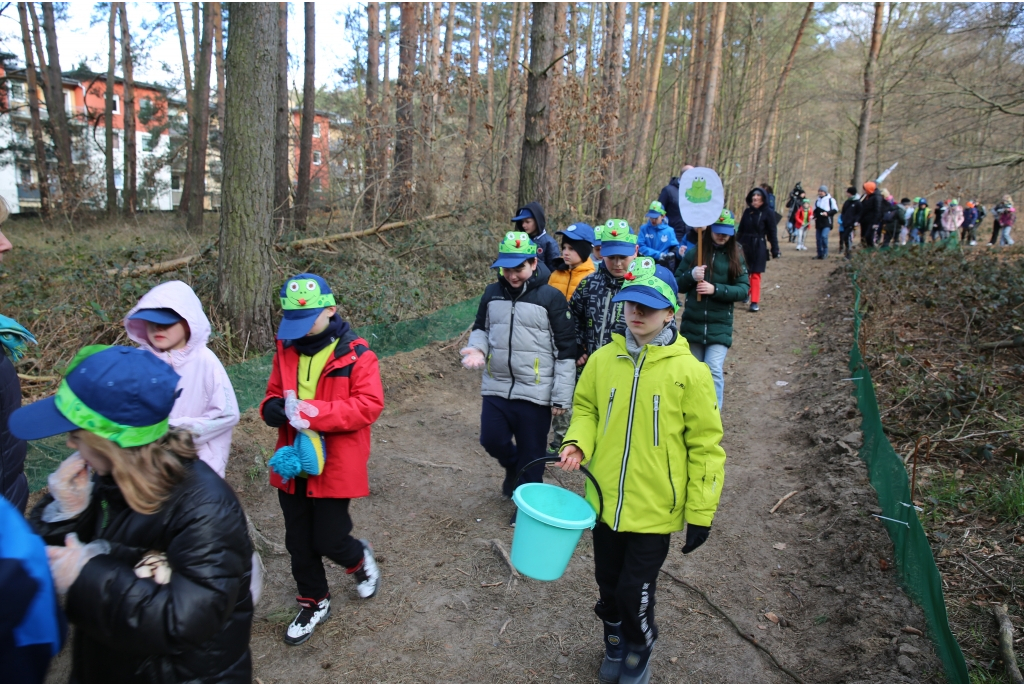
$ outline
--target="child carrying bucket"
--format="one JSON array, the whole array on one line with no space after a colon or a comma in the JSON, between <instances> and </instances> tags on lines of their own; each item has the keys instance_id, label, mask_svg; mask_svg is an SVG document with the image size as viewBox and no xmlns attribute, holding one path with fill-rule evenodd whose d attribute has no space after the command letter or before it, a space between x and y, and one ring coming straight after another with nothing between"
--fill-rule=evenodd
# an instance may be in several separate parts
<instances>
[{"instance_id":1,"label":"child carrying bucket","mask_svg":"<svg viewBox=\"0 0 1024 685\"><path fill-rule=\"evenodd\" d=\"M574 397L574 415L560 453L562 470L575 470L584 462L603 491L602 515L593 532L595 570L600 596L594 610L604 623L606 654L599 673L600 682L638 683L650 681L650 656L658 635L654 617L656 580L668 553L671 533L686 529L685 555L706 542L724 482L725 453L720 444L723 433L713 380L708 367L693 356L686 341L669 326L678 307L675 279L649 256L635 260L615 301L625 303L626 334L613 334L612 341L592 354L577 384ZM596 511L600 507L595 489L588 482L587 499Z\"/></svg>"}]
</instances>

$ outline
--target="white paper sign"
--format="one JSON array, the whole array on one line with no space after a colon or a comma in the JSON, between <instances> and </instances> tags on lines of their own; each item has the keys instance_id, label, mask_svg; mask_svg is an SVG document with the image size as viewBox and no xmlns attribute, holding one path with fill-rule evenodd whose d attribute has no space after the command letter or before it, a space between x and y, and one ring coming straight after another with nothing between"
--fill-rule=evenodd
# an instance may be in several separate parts
<instances>
[{"instance_id":1,"label":"white paper sign","mask_svg":"<svg viewBox=\"0 0 1024 685\"><path fill-rule=\"evenodd\" d=\"M707 227L718 220L724 207L724 189L721 179L715 171L709 168L696 167L685 172L679 180L679 205L682 218L689 227Z\"/></svg>"}]
</instances>

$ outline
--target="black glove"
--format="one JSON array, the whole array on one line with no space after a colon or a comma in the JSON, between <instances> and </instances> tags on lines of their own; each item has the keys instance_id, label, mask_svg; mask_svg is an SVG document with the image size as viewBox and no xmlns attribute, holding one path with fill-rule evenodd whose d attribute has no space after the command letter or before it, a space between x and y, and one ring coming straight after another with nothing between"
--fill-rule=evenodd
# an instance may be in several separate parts
<instances>
[{"instance_id":1,"label":"black glove","mask_svg":"<svg viewBox=\"0 0 1024 685\"><path fill-rule=\"evenodd\" d=\"M266 402L263 406L263 419L267 426L274 428L278 428L284 425L288 422L284 409L284 399L279 397L274 397Z\"/></svg>"},{"instance_id":2,"label":"black glove","mask_svg":"<svg viewBox=\"0 0 1024 685\"><path fill-rule=\"evenodd\" d=\"M710 527L700 526L687 523L686 536L686 542L682 549L683 554L688 554L698 548L709 538Z\"/></svg>"}]
</instances>

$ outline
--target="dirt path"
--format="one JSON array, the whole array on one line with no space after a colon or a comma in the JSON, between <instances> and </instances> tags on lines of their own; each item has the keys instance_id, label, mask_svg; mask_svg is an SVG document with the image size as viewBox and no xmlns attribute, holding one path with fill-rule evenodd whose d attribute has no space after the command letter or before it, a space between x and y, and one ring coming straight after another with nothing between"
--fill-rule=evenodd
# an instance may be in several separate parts
<instances>
[{"instance_id":1,"label":"dirt path","mask_svg":"<svg viewBox=\"0 0 1024 685\"><path fill-rule=\"evenodd\" d=\"M941 668L927 640L900 632L904 626L924 627L921 615L898 588L886 535L871 513L879 511L862 462L835 440L857 429L858 421L844 373L850 333L848 276L834 271L840 261L813 261L811 252L785 251L783 260L770 262L759 315L736 309L736 343L728 355L724 413L727 480L709 543L684 559L681 536L675 536L665 570L702 588L745 631L773 651L781 663L808 681L941 681ZM600 623L591 611L596 597L589 537L586 533L564 578L550 584L524 579L510 584L508 569L489 545L494 538L509 549L513 531L506 525L512 505L499 496L502 471L478 446L479 374L460 369L456 348L439 343L383 362L389 403L374 432L370 497L352 504L357 534L373 541L384 576L379 596L360 602L342 568L328 567L334 597L332 617L302 647L285 647L280 636L296 610L287 556L266 554L269 582L257 613L252 642L256 677L262 682L406 681L515 682L594 682L602 651ZM664 577L659 585L657 617L661 633L653 661L654 682L791 682L787 677L694 593ZM283 544L283 525L275 491L267 485L264 464L275 436L250 413L240 425L228 474L255 524L272 542ZM782 495L799 490L775 515L768 512ZM559 475L566 485L579 489L579 478ZM764 617L767 611L785 619L777 625Z\"/></svg>"}]
</instances>

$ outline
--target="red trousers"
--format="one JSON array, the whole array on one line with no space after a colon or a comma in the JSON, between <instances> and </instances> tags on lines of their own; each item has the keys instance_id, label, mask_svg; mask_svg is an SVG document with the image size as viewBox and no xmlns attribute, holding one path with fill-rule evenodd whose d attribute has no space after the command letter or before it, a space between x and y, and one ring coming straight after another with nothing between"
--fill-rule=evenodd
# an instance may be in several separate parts
<instances>
[{"instance_id":1,"label":"red trousers","mask_svg":"<svg viewBox=\"0 0 1024 685\"><path fill-rule=\"evenodd\" d=\"M750 301L753 303L759 303L762 273L749 273L750 283Z\"/></svg>"}]
</instances>

